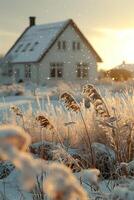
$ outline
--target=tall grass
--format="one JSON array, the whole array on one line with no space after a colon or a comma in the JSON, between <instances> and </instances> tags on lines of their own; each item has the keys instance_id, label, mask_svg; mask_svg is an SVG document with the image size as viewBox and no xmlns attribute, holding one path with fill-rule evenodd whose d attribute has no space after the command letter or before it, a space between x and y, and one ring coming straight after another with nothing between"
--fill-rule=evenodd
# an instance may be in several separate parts
<instances>
[{"instance_id":1,"label":"tall grass","mask_svg":"<svg viewBox=\"0 0 134 200\"><path fill-rule=\"evenodd\" d=\"M31 156L27 148L27 152L23 153L21 151L19 140L11 134L8 140L4 138L4 141L9 144L15 145L15 149L10 146L9 151L5 152L5 147L0 142L0 151L2 158L11 160L15 166L24 172L22 173L27 183L34 188L32 191L32 196L34 200L44 200L47 196L54 200L69 200L80 199L85 200L89 199L83 189L81 184L86 184L88 185L99 193L98 198L109 200L111 198L112 200L120 198L120 194L116 194L110 197L102 193L97 181L98 181L99 170L94 170L88 171L86 175L90 180L91 185L85 182L80 179L80 185L79 183L73 175L70 169L72 163L77 165L80 169L82 171L89 167L96 166L96 156L92 145L97 142L103 144L114 151L116 156L115 165L113 170L114 174L110 174L112 179L117 176L115 167L119 165L121 170L122 165L126 172L122 175L128 176L127 162L128 163L133 160L134 156L134 110L133 106L134 102L133 94L129 95L127 90L119 94L114 94L110 92L105 92L105 96L101 94L101 90L97 89L93 86L87 85L83 91L86 96L83 99L82 91L77 92L78 96L72 92L75 98L70 95L70 91L62 94L61 97L65 102L67 110L65 108L60 102L54 104L47 95L48 102L42 100L37 102L39 110L29 110L22 112L17 106L12 106L11 118L14 114L16 117L12 124L17 124L23 127L27 133L31 138L32 143L39 142L49 141L60 144L55 151L56 159L62 163L66 164L69 168L62 165L52 164L40 161L39 159L34 160ZM88 162L88 166L81 165L72 157L68 151L71 147L79 150L79 155L84 159L82 160ZM87 98L91 104L87 107L84 102ZM46 103L44 111L42 108L42 102ZM125 188L128 193L130 188ZM37 178L40 173L40 179ZM62 155L64 159L57 159L62 158ZM18 145L16 150L16 144ZM67 162L69 159L69 165ZM124 200L124 196L121 198ZM91 171L94 172L92 175ZM45 174L45 180L44 177L44 172Z\"/></svg>"},{"instance_id":2,"label":"tall grass","mask_svg":"<svg viewBox=\"0 0 134 200\"><path fill-rule=\"evenodd\" d=\"M119 162L125 162L133 159L133 143L134 133L133 129L134 109L133 105L134 103L134 98L132 94L130 95L127 90L121 93L114 94L108 91L105 92L105 96L101 95L103 89L98 89L98 94L99 100L93 101L89 98L91 102L90 108L86 109L79 90L77 97L72 90L72 92L75 96L76 99L79 99L79 105L75 106L74 101L72 105L71 110L67 111L61 103L54 103L48 98L48 104L45 100L38 101L38 105L40 102L40 109L42 109L42 102L46 104L45 106L45 110L38 110L34 111L30 110L23 113L23 123L26 129L32 138L32 143L40 141L40 127L37 122L36 117L42 115L49 119L52 125L55 129L55 135L59 135L60 139L63 144L69 144L69 146L74 148L78 147L84 148L88 154L88 150L85 141L88 141L88 137L90 137L91 143L96 142L100 142L107 145L115 150L118 158ZM54 139L58 141L57 137L53 138L52 130L46 129L42 127L42 139L50 141ZM17 123L22 126L21 116L19 121L17 118ZM72 108L77 110L77 112L71 112ZM100 116L98 116L98 112L102 112ZM78 114L80 111L81 115ZM99 107L101 110L99 111Z\"/></svg>"}]
</instances>

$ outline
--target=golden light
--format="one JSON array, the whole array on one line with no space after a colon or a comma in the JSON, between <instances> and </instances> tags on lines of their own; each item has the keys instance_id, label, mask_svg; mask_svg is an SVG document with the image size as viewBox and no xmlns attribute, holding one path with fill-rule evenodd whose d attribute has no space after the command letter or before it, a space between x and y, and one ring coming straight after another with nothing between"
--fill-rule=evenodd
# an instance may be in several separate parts
<instances>
[{"instance_id":1,"label":"golden light","mask_svg":"<svg viewBox=\"0 0 134 200\"><path fill-rule=\"evenodd\" d=\"M134 29L120 29L122 30L116 29L96 29L97 32L98 30L98 35L96 35L93 37L93 41L95 45L96 49L98 49L99 52L104 62L101 66L106 69L108 68L115 67L115 66L121 64L123 60L124 61L127 63L134 63Z\"/></svg>"}]
</instances>

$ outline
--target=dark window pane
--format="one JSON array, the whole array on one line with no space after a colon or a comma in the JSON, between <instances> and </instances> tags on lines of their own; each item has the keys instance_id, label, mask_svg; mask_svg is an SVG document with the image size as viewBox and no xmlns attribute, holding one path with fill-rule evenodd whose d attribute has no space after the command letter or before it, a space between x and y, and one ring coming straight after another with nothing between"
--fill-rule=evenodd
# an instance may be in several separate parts
<instances>
[{"instance_id":1,"label":"dark window pane","mask_svg":"<svg viewBox=\"0 0 134 200\"><path fill-rule=\"evenodd\" d=\"M34 51L35 47L40 43L36 41L31 48L30 51Z\"/></svg>"},{"instance_id":2,"label":"dark window pane","mask_svg":"<svg viewBox=\"0 0 134 200\"><path fill-rule=\"evenodd\" d=\"M72 49L75 50L75 47L76 43L74 41L72 44Z\"/></svg>"},{"instance_id":3,"label":"dark window pane","mask_svg":"<svg viewBox=\"0 0 134 200\"><path fill-rule=\"evenodd\" d=\"M20 51L19 50L23 47L23 44L20 44L15 51L16 53Z\"/></svg>"},{"instance_id":4,"label":"dark window pane","mask_svg":"<svg viewBox=\"0 0 134 200\"><path fill-rule=\"evenodd\" d=\"M77 77L80 78L88 78L88 64L86 63L78 63L77 66Z\"/></svg>"},{"instance_id":5,"label":"dark window pane","mask_svg":"<svg viewBox=\"0 0 134 200\"><path fill-rule=\"evenodd\" d=\"M83 67L83 78L87 78L88 76L88 68L87 67Z\"/></svg>"},{"instance_id":6,"label":"dark window pane","mask_svg":"<svg viewBox=\"0 0 134 200\"><path fill-rule=\"evenodd\" d=\"M66 41L63 41L63 48L65 51L66 47Z\"/></svg>"},{"instance_id":7,"label":"dark window pane","mask_svg":"<svg viewBox=\"0 0 134 200\"><path fill-rule=\"evenodd\" d=\"M78 41L77 45L77 49L80 50L80 43Z\"/></svg>"},{"instance_id":8,"label":"dark window pane","mask_svg":"<svg viewBox=\"0 0 134 200\"><path fill-rule=\"evenodd\" d=\"M81 76L81 68L79 66L77 69L77 77L80 78Z\"/></svg>"},{"instance_id":9,"label":"dark window pane","mask_svg":"<svg viewBox=\"0 0 134 200\"><path fill-rule=\"evenodd\" d=\"M26 44L26 45L22 50L22 52L25 52L28 48L30 45L30 43Z\"/></svg>"},{"instance_id":10,"label":"dark window pane","mask_svg":"<svg viewBox=\"0 0 134 200\"><path fill-rule=\"evenodd\" d=\"M30 77L31 79L31 66L30 65L26 65L25 68L25 78L29 79Z\"/></svg>"},{"instance_id":11,"label":"dark window pane","mask_svg":"<svg viewBox=\"0 0 134 200\"><path fill-rule=\"evenodd\" d=\"M57 45L59 50L61 49L61 42L59 40Z\"/></svg>"},{"instance_id":12,"label":"dark window pane","mask_svg":"<svg viewBox=\"0 0 134 200\"><path fill-rule=\"evenodd\" d=\"M55 68L51 68L50 71L50 77L56 77L56 69Z\"/></svg>"},{"instance_id":13,"label":"dark window pane","mask_svg":"<svg viewBox=\"0 0 134 200\"><path fill-rule=\"evenodd\" d=\"M13 69L10 65L8 68L8 75L9 77L13 76Z\"/></svg>"},{"instance_id":14,"label":"dark window pane","mask_svg":"<svg viewBox=\"0 0 134 200\"><path fill-rule=\"evenodd\" d=\"M18 79L20 75L20 73L19 69L15 69L15 75L16 79Z\"/></svg>"},{"instance_id":15,"label":"dark window pane","mask_svg":"<svg viewBox=\"0 0 134 200\"><path fill-rule=\"evenodd\" d=\"M63 69L61 68L57 68L57 76L58 78L62 78L63 76Z\"/></svg>"}]
</instances>

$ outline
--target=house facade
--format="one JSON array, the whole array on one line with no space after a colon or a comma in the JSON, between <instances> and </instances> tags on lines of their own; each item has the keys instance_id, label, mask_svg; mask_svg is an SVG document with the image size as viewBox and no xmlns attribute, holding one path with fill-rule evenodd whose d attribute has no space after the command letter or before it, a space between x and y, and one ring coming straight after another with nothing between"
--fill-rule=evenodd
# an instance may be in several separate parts
<instances>
[{"instance_id":1,"label":"house facade","mask_svg":"<svg viewBox=\"0 0 134 200\"><path fill-rule=\"evenodd\" d=\"M98 76L97 69L97 63L102 61L100 57L76 25L72 19L66 21L49 24L41 25L35 25L35 17L30 17L30 24L28 28L24 32L16 42L6 55L5 58L9 64L6 70L7 76L10 76L11 80L16 82L20 82L31 81L31 82L43 85L54 85L62 81L66 82L77 83L83 83L89 82L94 83Z\"/></svg>"}]
</instances>

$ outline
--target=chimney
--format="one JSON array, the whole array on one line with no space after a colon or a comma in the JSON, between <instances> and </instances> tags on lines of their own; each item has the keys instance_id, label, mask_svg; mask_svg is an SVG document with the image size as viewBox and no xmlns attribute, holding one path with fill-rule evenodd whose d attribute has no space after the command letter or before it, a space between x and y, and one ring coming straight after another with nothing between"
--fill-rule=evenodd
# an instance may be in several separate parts
<instances>
[{"instance_id":1,"label":"chimney","mask_svg":"<svg viewBox=\"0 0 134 200\"><path fill-rule=\"evenodd\" d=\"M36 17L34 16L30 16L29 19L29 26L31 27L36 25Z\"/></svg>"}]
</instances>

